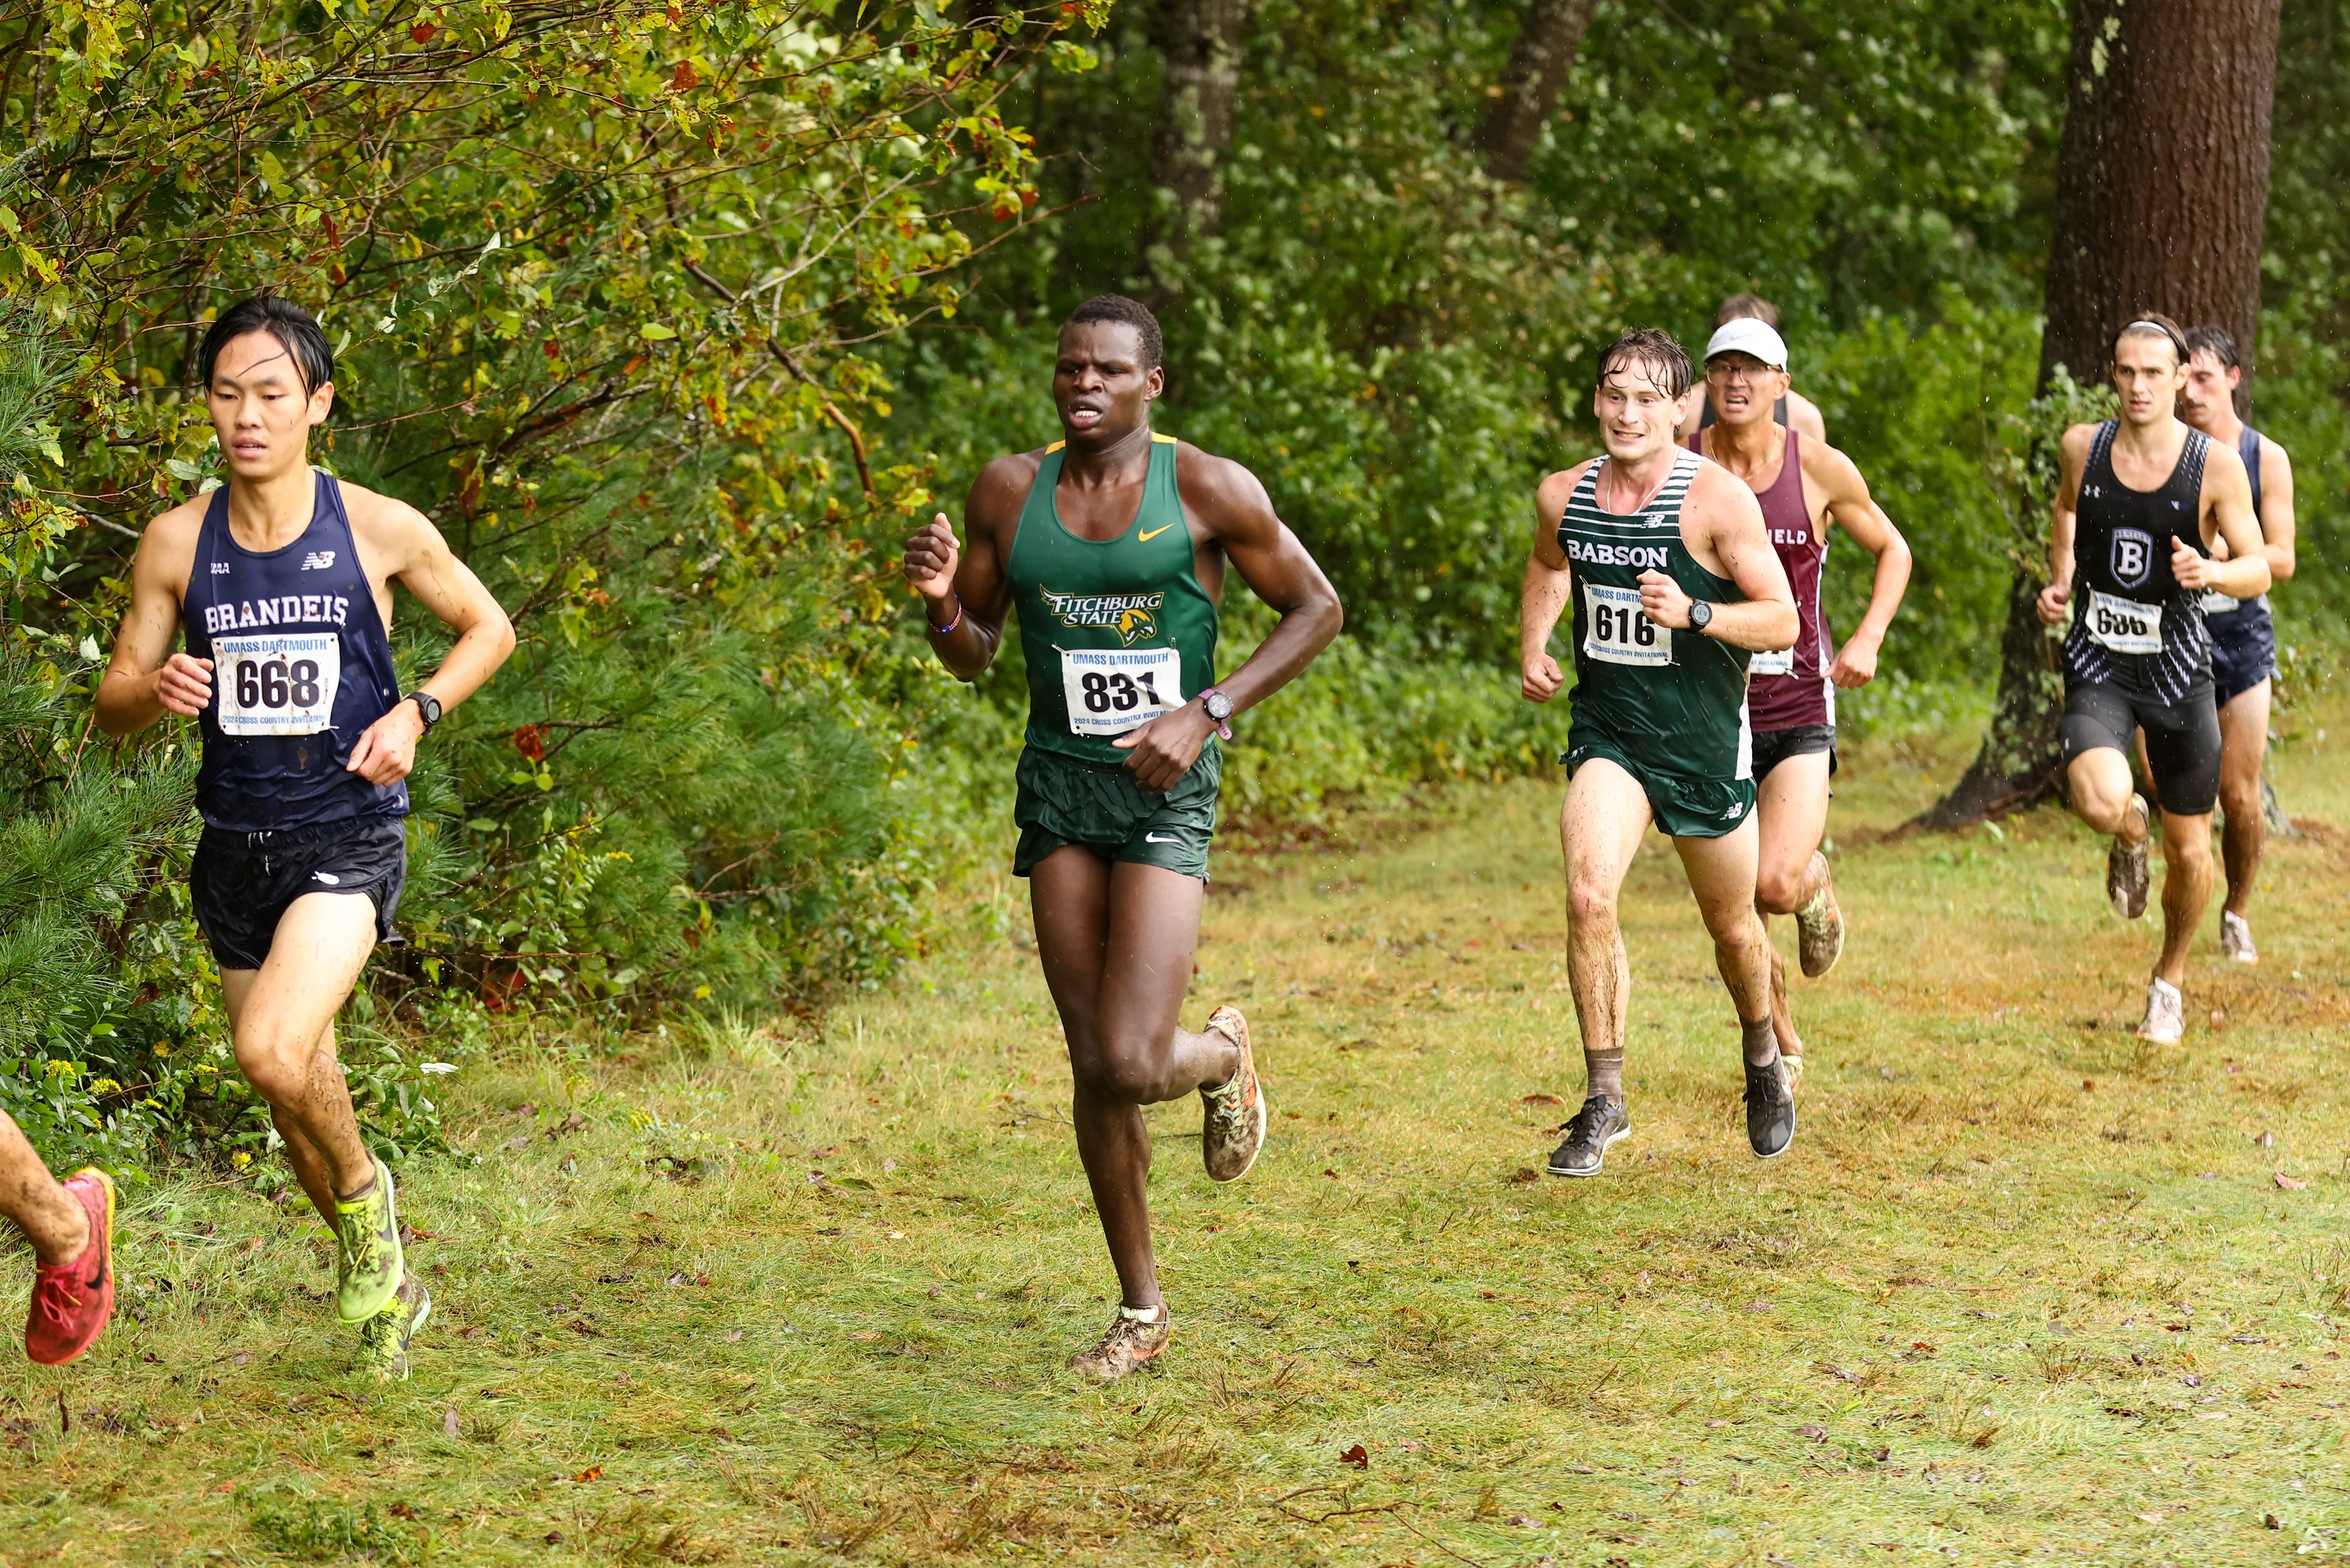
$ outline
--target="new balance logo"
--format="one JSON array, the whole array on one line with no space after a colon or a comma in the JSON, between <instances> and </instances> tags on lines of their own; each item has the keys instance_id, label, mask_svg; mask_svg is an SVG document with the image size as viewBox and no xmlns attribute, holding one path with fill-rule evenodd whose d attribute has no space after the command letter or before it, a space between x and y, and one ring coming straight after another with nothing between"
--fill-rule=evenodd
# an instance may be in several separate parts
<instances>
[{"instance_id":1,"label":"new balance logo","mask_svg":"<svg viewBox=\"0 0 2350 1568\"><path fill-rule=\"evenodd\" d=\"M307 552L300 569L304 571L332 569L335 559L335 552L331 550Z\"/></svg>"}]
</instances>

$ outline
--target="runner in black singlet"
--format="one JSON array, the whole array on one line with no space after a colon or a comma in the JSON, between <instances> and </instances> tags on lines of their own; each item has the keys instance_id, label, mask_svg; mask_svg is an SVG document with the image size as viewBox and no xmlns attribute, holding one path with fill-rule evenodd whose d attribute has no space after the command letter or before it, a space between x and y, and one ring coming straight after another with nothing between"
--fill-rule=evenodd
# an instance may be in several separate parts
<instances>
[{"instance_id":1,"label":"runner in black singlet","mask_svg":"<svg viewBox=\"0 0 2350 1568\"><path fill-rule=\"evenodd\" d=\"M228 478L225 484L158 517L143 534L134 562L131 603L96 699L98 723L111 734L130 734L169 714L199 719L202 746L196 802L206 825L191 867L191 904L217 959L238 1065L270 1111L298 1181L338 1239L337 1316L362 1326L362 1368L387 1379L407 1376L407 1346L432 1309L421 1283L405 1271L391 1171L363 1143L336 1054L333 1021L376 943L389 938L405 870L406 783L418 743L440 717L488 679L514 647L511 624L495 600L416 510L310 468L306 442L334 406L332 352L316 321L284 299L262 296L224 311L204 337L198 361ZM399 692L386 630L396 580L459 635L440 669L409 695Z\"/></svg>"},{"instance_id":2,"label":"runner in black singlet","mask_svg":"<svg viewBox=\"0 0 2350 1568\"><path fill-rule=\"evenodd\" d=\"M2039 615L2051 626L2074 614L2063 649L2067 696L2060 737L2074 809L2095 831L2110 835L2107 894L2125 919L2143 916L2149 890L2147 802L2130 787L2133 733L2141 729L2164 823L2164 943L2151 979L2141 1036L2168 1045L2183 1038L2183 960L2213 883L2208 823L2218 790L2220 744L2201 594L2213 589L2241 600L2265 591L2270 577L2238 455L2178 421L2174 411L2185 380L2186 344L2176 324L2151 314L2127 325L2117 337L2112 373L2121 396L2120 419L2070 428L2063 437L2061 479L2053 516L2051 582L2038 598ZM2211 546L2223 538L2236 559L2214 560Z\"/></svg>"},{"instance_id":3,"label":"runner in black singlet","mask_svg":"<svg viewBox=\"0 0 2350 1568\"><path fill-rule=\"evenodd\" d=\"M2221 918L2221 947L2226 957L2248 965L2259 961L2248 919L2249 902L2265 844L2266 808L2263 786L2276 642L2267 594L2241 601L2207 592L2202 602L2211 639L2222 751L2220 789L2225 897ZM2218 327L2200 326L2186 334L2191 354L2181 408L2185 422L2219 442L2234 445L2245 464L2273 584L2293 577L2296 566L2296 531L2292 465L2284 447L2242 423L2234 396L2244 377L2233 336Z\"/></svg>"}]
</instances>

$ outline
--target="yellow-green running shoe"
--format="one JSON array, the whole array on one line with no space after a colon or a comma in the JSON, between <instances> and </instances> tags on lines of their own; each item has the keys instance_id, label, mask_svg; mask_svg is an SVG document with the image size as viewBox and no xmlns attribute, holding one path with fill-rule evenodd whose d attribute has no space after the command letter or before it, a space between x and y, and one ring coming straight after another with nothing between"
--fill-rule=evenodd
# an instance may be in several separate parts
<instances>
[{"instance_id":1,"label":"yellow-green running shoe","mask_svg":"<svg viewBox=\"0 0 2350 1568\"><path fill-rule=\"evenodd\" d=\"M422 1283L411 1276L404 1276L390 1301L361 1327L361 1350L355 1370L386 1382L406 1381L410 1370L408 1346L431 1316L432 1300Z\"/></svg>"},{"instance_id":2,"label":"yellow-green running shoe","mask_svg":"<svg viewBox=\"0 0 2350 1568\"><path fill-rule=\"evenodd\" d=\"M346 1323L367 1322L383 1309L399 1288L404 1272L393 1181L387 1165L379 1158L374 1161L376 1180L360 1198L337 1201L338 1242L337 1309L339 1318Z\"/></svg>"}]
</instances>

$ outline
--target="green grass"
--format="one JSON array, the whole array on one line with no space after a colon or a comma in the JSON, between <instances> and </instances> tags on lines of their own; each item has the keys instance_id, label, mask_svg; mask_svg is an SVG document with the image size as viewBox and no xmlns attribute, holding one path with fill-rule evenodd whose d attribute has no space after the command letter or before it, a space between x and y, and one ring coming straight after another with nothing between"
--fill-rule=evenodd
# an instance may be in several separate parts
<instances>
[{"instance_id":1,"label":"green grass","mask_svg":"<svg viewBox=\"0 0 2350 1568\"><path fill-rule=\"evenodd\" d=\"M345 1381L322 1232L237 1184L173 1191L131 1208L118 1268L128 1315L81 1367L0 1369L0 1558L12 1563L373 1562L1389 1564L2274 1563L2350 1555L2344 1468L2346 1286L2343 899L2350 835L2327 827L2276 848L2256 926L2268 962L2223 973L2208 931L2192 970L2188 1047L2165 1053L2131 1037L2153 935L2103 911L2100 844L2052 811L1964 837L1883 841L1959 758L1885 742L1849 759L1833 827L1855 944L1840 971L1798 993L1812 1055L1796 1148L1764 1167L1743 1146L1734 1029L1676 870L1655 840L1631 879L1633 1135L1595 1182L1534 1176L1579 1088L1549 784L1476 792L1429 829L1350 852L1220 862L1190 1022L1223 997L1250 1009L1276 1110L1275 1142L1248 1181L1216 1189L1197 1170L1195 1106L1157 1111L1159 1244L1179 1333L1160 1374L1080 1388L1060 1363L1107 1322L1113 1288L1069 1140L1058 1038L1008 879L977 890L961 937L906 984L807 1024L635 1041L619 1060L552 1038L457 1078L457 1142L481 1162L421 1164L403 1184L437 1309L412 1382L386 1391ZM2298 716L2279 772L2296 811L2350 823L2343 745ZM0 1309L22 1311L21 1258Z\"/></svg>"}]
</instances>

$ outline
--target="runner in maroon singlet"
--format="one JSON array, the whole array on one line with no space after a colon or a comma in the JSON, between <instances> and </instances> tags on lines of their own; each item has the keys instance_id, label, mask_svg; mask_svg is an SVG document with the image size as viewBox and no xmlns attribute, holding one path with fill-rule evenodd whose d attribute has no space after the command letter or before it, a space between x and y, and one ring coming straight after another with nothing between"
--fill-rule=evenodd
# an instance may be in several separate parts
<instances>
[{"instance_id":1,"label":"runner in maroon singlet","mask_svg":"<svg viewBox=\"0 0 2350 1568\"><path fill-rule=\"evenodd\" d=\"M1824 419L1816 403L1790 389L1773 404L1773 418L1780 424L1825 444ZM1725 297L1717 308L1716 323L1717 330L1735 320L1751 318L1762 322L1776 332L1782 329L1776 306L1752 292L1741 292ZM1716 422L1715 412L1701 379L1686 396L1676 431L1676 440L1684 443Z\"/></svg>"},{"instance_id":2,"label":"runner in maroon singlet","mask_svg":"<svg viewBox=\"0 0 2350 1568\"><path fill-rule=\"evenodd\" d=\"M1798 923L1800 965L1807 976L1824 976L1840 957L1845 932L1825 856L1820 853L1835 762L1834 687L1857 688L1874 678L1880 645L1906 589L1912 558L1903 537L1873 500L1858 469L1842 453L1778 422L1772 415L1787 386L1786 348L1775 328L1747 316L1726 322L1708 343L1705 388L1716 421L1688 441L1690 447L1720 464L1755 490L1768 531L1794 592L1802 628L1792 650L1756 656L1750 667L1749 710L1760 829L1757 906L1761 915L1794 914ZM1869 611L1840 652L1833 649L1820 601L1831 520L1876 558ZM1802 1049L1788 1006L1783 961L1772 948L1772 1022L1793 1080L1801 1077Z\"/></svg>"}]
</instances>

